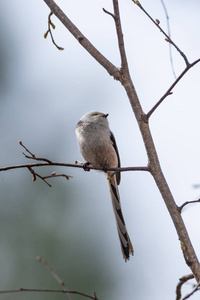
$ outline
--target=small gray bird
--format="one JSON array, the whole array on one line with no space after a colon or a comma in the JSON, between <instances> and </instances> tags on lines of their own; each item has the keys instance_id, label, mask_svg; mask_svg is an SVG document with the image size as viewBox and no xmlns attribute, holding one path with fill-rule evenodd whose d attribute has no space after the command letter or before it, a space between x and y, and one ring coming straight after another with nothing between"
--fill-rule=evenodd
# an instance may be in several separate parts
<instances>
[{"instance_id":1,"label":"small gray bird","mask_svg":"<svg viewBox=\"0 0 200 300\"><path fill-rule=\"evenodd\" d=\"M78 123L76 129L76 134L81 154L86 161L88 163L93 166L110 167L116 168L120 166L120 159L118 150L114 136L112 132L110 131L108 121L107 119L108 115L101 112L96 111L92 111L85 114ZM114 211L116 220L118 233L122 250L123 256L126 262L130 258L130 254L134 253L132 244L129 237L126 227L121 208L118 186L120 183L120 172L107 171L106 173L109 185L112 201Z\"/></svg>"}]
</instances>

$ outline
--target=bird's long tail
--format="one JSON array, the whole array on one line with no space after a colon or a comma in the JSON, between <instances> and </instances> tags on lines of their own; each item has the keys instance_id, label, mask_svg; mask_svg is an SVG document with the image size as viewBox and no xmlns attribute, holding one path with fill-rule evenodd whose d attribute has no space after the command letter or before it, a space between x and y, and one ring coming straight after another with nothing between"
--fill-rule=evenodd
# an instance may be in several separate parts
<instances>
[{"instance_id":1,"label":"bird's long tail","mask_svg":"<svg viewBox=\"0 0 200 300\"><path fill-rule=\"evenodd\" d=\"M119 193L115 175L113 177L112 175L107 177L108 180L111 197L116 220L118 233L120 241L123 256L125 260L125 261L129 260L131 253L133 256L134 252L133 247L127 231L124 219L121 208Z\"/></svg>"}]
</instances>

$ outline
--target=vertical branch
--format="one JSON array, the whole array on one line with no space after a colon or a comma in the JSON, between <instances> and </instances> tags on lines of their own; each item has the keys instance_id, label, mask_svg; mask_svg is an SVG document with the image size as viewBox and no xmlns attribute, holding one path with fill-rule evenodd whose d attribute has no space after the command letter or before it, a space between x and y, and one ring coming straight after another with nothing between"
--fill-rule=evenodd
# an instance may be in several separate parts
<instances>
[{"instance_id":1,"label":"vertical branch","mask_svg":"<svg viewBox=\"0 0 200 300\"><path fill-rule=\"evenodd\" d=\"M126 52L125 51L123 35L122 30L120 18L119 7L118 2L117 0L113 0L114 13L116 29L117 33L118 43L121 59L121 63L122 71L124 76L128 75L129 78L129 73L128 64L126 56Z\"/></svg>"},{"instance_id":2,"label":"vertical branch","mask_svg":"<svg viewBox=\"0 0 200 300\"><path fill-rule=\"evenodd\" d=\"M171 41L171 35L170 28L169 17L166 6L163 0L161 0L161 3L163 7L166 17L167 24L168 34L168 35ZM173 62L172 51L172 46L170 42L169 44L169 52L171 65L172 69L172 73L173 73L175 79L176 79L176 75L174 66Z\"/></svg>"},{"instance_id":3,"label":"vertical branch","mask_svg":"<svg viewBox=\"0 0 200 300\"><path fill-rule=\"evenodd\" d=\"M118 4L118 0L113 0L116 22L116 26L120 50L121 55L121 59L123 59L122 64L124 63L124 68L125 74L123 74L122 83L126 91L133 110L135 114L141 133L146 149L149 162L149 168L152 175L161 194L166 205L175 227L181 244L181 247L186 264L190 267L198 283L200 283L200 265L197 257L191 242L184 223L181 215L175 202L172 194L163 173L161 168L156 150L147 119L144 118L144 114L141 106L131 78L129 74L128 65L126 58L125 50L124 45Z\"/></svg>"}]
</instances>

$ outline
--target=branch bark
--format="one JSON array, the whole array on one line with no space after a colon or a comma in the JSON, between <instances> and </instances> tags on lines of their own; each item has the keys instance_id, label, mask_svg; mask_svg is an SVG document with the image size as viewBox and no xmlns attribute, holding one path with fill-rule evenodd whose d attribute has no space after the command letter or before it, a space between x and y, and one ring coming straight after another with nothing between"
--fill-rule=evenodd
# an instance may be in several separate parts
<instances>
[{"instance_id":1,"label":"branch bark","mask_svg":"<svg viewBox=\"0 0 200 300\"><path fill-rule=\"evenodd\" d=\"M84 164L74 164L66 163L51 161L45 162L47 161L42 161L43 159L41 158L36 159L41 161L37 163L29 163L18 165L14 165L3 167L0 168L0 172L14 169L29 168L39 167L48 166L60 166L65 167L80 168L84 169ZM92 166L90 165L86 167L90 170L108 171L124 172L129 171L150 171L149 168L150 167L131 167L111 168L107 168L105 167L103 168L99 166Z\"/></svg>"},{"instance_id":2,"label":"branch bark","mask_svg":"<svg viewBox=\"0 0 200 300\"><path fill-rule=\"evenodd\" d=\"M120 81L125 89L133 111L137 120L145 146L149 162L149 169L162 196L164 200L177 232L181 244L181 248L186 262L195 276L197 283L200 283L200 265L192 245L179 210L175 202L168 185L161 168L158 157L149 127L148 118L146 118L140 103L129 72L125 49L120 18L118 0L113 0L114 14L119 47L121 57L122 73L98 51L75 26L67 17L63 12L56 4L53 0L44 0L51 10L87 51L106 69L111 76ZM187 66L188 64L187 59L183 56L183 52L181 50L181 54L184 58ZM172 43L171 38L169 43Z\"/></svg>"}]
</instances>

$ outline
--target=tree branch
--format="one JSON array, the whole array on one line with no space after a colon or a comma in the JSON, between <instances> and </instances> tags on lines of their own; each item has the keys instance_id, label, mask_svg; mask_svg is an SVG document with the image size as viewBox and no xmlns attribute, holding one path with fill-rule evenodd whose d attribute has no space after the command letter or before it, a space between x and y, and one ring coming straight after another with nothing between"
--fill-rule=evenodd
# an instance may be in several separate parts
<instances>
[{"instance_id":1,"label":"tree branch","mask_svg":"<svg viewBox=\"0 0 200 300\"><path fill-rule=\"evenodd\" d=\"M8 290L0 290L0 294L19 293L17 292L38 292L42 293L43 292L47 293L47 292L51 293L55 293L74 294L82 296L90 299L97 300L99 299L95 296L97 295L91 296L84 293L79 292L71 290L71 291L60 290L52 289L39 289L23 288L18 288L20 289Z\"/></svg>"},{"instance_id":2,"label":"tree branch","mask_svg":"<svg viewBox=\"0 0 200 300\"><path fill-rule=\"evenodd\" d=\"M180 212L181 212L184 207L189 204L198 203L200 203L200 199L197 200L187 201L184 203L179 207L178 208Z\"/></svg>"},{"instance_id":3,"label":"tree branch","mask_svg":"<svg viewBox=\"0 0 200 300\"><path fill-rule=\"evenodd\" d=\"M54 30L55 29L55 25L52 23L51 18L51 17L53 14L51 11L48 17L48 29L44 35L44 38L48 38L47 37L49 33L51 37L51 39L53 43L57 48L59 50L64 50L64 48L57 45L53 37L52 31L51 30L51 26Z\"/></svg>"},{"instance_id":4,"label":"tree branch","mask_svg":"<svg viewBox=\"0 0 200 300\"><path fill-rule=\"evenodd\" d=\"M184 70L174 82L165 93L161 98L154 106L145 116L148 120L152 114L165 99L167 97L171 94L172 94L172 91L177 84L188 71L196 64L200 62L200 59L197 60L190 64L186 66L185 70Z\"/></svg>"},{"instance_id":5,"label":"tree branch","mask_svg":"<svg viewBox=\"0 0 200 300\"><path fill-rule=\"evenodd\" d=\"M34 289L22 288L11 290L0 290L0 294L16 293L21 292L45 292L54 293L63 293L67 294L69 299L72 300L73 300L72 296L71 295L73 294L78 295L94 300L98 300L98 299L95 292L94 291L94 296L91 296L81 292L73 291L68 290L68 289L65 283L51 267L48 263L47 260L40 258L42 257L37 257L37 261L41 263L46 266L47 269L56 281L61 285L62 289L63 290L49 289Z\"/></svg>"},{"instance_id":6,"label":"tree branch","mask_svg":"<svg viewBox=\"0 0 200 300\"><path fill-rule=\"evenodd\" d=\"M107 70L110 75L114 77L114 79L121 81L121 74L119 70L93 46L90 42L81 32L71 21L63 12L56 3L52 0L43 0L47 5L50 9L70 32L86 50Z\"/></svg>"},{"instance_id":7,"label":"tree branch","mask_svg":"<svg viewBox=\"0 0 200 300\"><path fill-rule=\"evenodd\" d=\"M4 167L0 167L0 172L14 169L29 168L39 167L48 166L59 166L66 167L79 168L84 169L84 164L82 163L81 165L76 163L74 164L66 163L51 161L49 162L29 163L17 165L8 166ZM93 166L89 165L88 168L90 170L97 170L106 172L109 171L123 172L132 171L145 171L150 172L150 171L149 167L128 167L114 168L110 168L97 166ZM66 177L66 176L70 178L71 176L63 174L59 174L59 175L46 176L45 178L56 177L61 176Z\"/></svg>"},{"instance_id":8,"label":"tree branch","mask_svg":"<svg viewBox=\"0 0 200 300\"><path fill-rule=\"evenodd\" d=\"M183 58L186 64L187 67L189 64L189 62L186 56L180 48L173 42L171 38L162 28L159 24L159 22L156 22L144 8L138 0L132 0L146 15L153 23L165 37L165 40L170 43L170 44L174 46L174 47L180 54Z\"/></svg>"},{"instance_id":9,"label":"tree branch","mask_svg":"<svg viewBox=\"0 0 200 300\"><path fill-rule=\"evenodd\" d=\"M196 292L199 290L200 290L200 285L199 284L197 285L196 286L191 293L187 294L184 298L181 299L184 300L185 300L189 298Z\"/></svg>"},{"instance_id":10,"label":"tree branch","mask_svg":"<svg viewBox=\"0 0 200 300\"><path fill-rule=\"evenodd\" d=\"M188 281L189 280L193 279L194 277L194 275L192 274L188 274L190 275L186 275L182 277L179 279L179 283L177 284L176 291L176 300L181 300L181 289L184 283Z\"/></svg>"},{"instance_id":11,"label":"tree branch","mask_svg":"<svg viewBox=\"0 0 200 300\"><path fill-rule=\"evenodd\" d=\"M114 21L115 19L115 23L117 35L119 49L120 53L121 61L121 65L123 77L123 79L129 78L130 77L126 55L122 30L120 16L119 9L118 0L113 0L114 16L115 16Z\"/></svg>"},{"instance_id":12,"label":"tree branch","mask_svg":"<svg viewBox=\"0 0 200 300\"><path fill-rule=\"evenodd\" d=\"M37 257L37 261L43 264L47 269L53 277L61 286L64 291L68 292L69 290L64 282L58 275L51 267L47 261L46 259L42 259L41 257ZM69 300L73 300L73 299L69 292L67 295L68 295Z\"/></svg>"},{"instance_id":13,"label":"tree branch","mask_svg":"<svg viewBox=\"0 0 200 300\"><path fill-rule=\"evenodd\" d=\"M169 21L169 17L166 6L163 0L161 0L161 3L163 7L165 14L167 22L168 35L170 38L171 39L170 25ZM170 61L172 69L172 73L173 73L175 79L176 79L176 75L173 62L172 51L172 45L173 44L169 43L169 51Z\"/></svg>"},{"instance_id":14,"label":"tree branch","mask_svg":"<svg viewBox=\"0 0 200 300\"><path fill-rule=\"evenodd\" d=\"M174 82L171 86L161 98L148 113L144 116L144 120L147 121L150 117L152 114L165 99L166 97L170 95L172 90L180 80L186 73L192 67L199 62L200 62L200 59L198 59L192 63L189 63L187 56L183 53L183 52L175 43L170 37L169 24L168 27L169 34L168 34L164 31L160 25L160 22L156 19L155 21L150 15L144 8L138 0L132 0L147 16L165 37L165 40L171 44L179 53L183 58L185 62L186 66L185 70L184 70ZM166 8L162 0L161 1L165 10L166 16L168 16L166 10Z\"/></svg>"}]
</instances>

